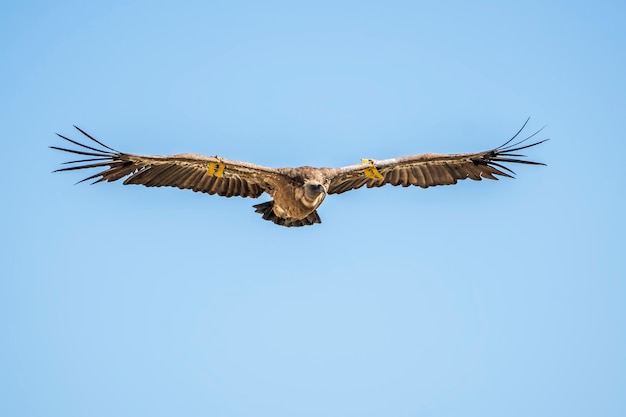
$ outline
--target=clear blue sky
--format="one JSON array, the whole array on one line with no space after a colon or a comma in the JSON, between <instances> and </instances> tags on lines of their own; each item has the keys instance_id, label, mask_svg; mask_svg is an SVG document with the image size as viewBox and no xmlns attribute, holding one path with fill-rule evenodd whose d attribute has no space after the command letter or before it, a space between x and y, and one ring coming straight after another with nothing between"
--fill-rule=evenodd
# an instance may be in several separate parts
<instances>
[{"instance_id":1,"label":"clear blue sky","mask_svg":"<svg viewBox=\"0 0 626 417\"><path fill-rule=\"evenodd\" d=\"M624 118L626 114L626 7L619 1L579 2L281 2L13 1L0 5L0 118L2 129L2 219L0 277L0 415L7 416L497 416L626 416L626 288L624 268ZM262 220L250 206L266 200L228 199L171 189L151 189L118 183L74 186L84 173L51 173L68 157L47 147L62 144L54 132L77 138L73 123L121 151L149 154L202 153L274 166L335 166L425 152L454 153L484 150L506 141L530 115L530 130L547 125L541 136L552 140L526 153L548 167L516 167L516 180L464 182L451 187L360 190L327 198L319 211L324 224L300 229L281 228Z\"/></svg>"}]
</instances>

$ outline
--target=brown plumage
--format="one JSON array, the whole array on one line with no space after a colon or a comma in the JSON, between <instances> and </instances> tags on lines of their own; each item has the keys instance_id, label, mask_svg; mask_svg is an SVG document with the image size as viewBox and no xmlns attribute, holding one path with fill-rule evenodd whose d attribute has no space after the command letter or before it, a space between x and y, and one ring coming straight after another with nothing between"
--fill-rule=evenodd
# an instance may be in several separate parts
<instances>
[{"instance_id":1,"label":"brown plumage","mask_svg":"<svg viewBox=\"0 0 626 417\"><path fill-rule=\"evenodd\" d=\"M450 185L467 178L474 180L489 179L497 180L496 176L513 177L514 172L502 163L513 163L539 165L545 164L521 159L515 152L544 143L546 139L526 145L522 144L536 135L539 131L522 140L512 144L525 127L528 119L519 131L508 141L500 147L484 152L457 154L423 154L383 160L365 160L360 164L337 168L318 168L307 166L296 168L273 168L211 156L180 154L168 156L145 156L123 153L105 145L77 127L80 132L102 148L89 146L63 136L57 135L83 149L72 149L50 146L54 149L91 157L64 163L72 165L55 171L67 171L91 168L106 168L80 182L95 179L94 183L124 179L124 184L139 184L151 187L169 186L228 197L235 196L258 198L264 192L273 197L271 201L253 206L257 213L276 224L289 227L310 225L322 222L316 210L328 194L338 194L365 186L369 188L382 186L386 184L407 186L411 185L425 188L438 185Z\"/></svg>"}]
</instances>

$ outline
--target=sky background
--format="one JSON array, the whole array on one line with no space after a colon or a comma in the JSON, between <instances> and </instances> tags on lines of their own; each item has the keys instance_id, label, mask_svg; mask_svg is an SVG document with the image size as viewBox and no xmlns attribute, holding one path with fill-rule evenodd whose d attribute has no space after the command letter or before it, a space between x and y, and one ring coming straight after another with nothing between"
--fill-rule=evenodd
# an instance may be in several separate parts
<instances>
[{"instance_id":1,"label":"sky background","mask_svg":"<svg viewBox=\"0 0 626 417\"><path fill-rule=\"evenodd\" d=\"M617 1L442 2L354 1L282 2L14 1L0 5L0 120L2 128L2 232L0 236L0 415L7 416L603 416L626 416L626 296L623 163L626 107L626 6ZM64 145L54 132L81 139L73 123L121 151L146 154L201 153L272 166L345 166L367 158L380 159L426 152L456 153L486 150L504 143L530 115L528 133L547 125L538 137L552 140L526 153L548 167L518 166L516 180L463 182L451 187L365 189L328 197L319 211L323 224L290 230L262 220L250 206L267 200L227 199L180 190L111 184L73 185L88 173L50 173L72 157L47 148Z\"/></svg>"}]
</instances>

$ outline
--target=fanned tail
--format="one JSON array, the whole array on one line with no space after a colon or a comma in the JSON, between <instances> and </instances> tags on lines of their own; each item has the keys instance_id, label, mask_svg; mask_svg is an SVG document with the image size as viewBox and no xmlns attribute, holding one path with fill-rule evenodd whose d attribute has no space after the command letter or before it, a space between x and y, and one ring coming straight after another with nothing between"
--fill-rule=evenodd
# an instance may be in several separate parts
<instances>
[{"instance_id":1,"label":"fanned tail","mask_svg":"<svg viewBox=\"0 0 626 417\"><path fill-rule=\"evenodd\" d=\"M321 219L315 210L303 219L280 218L273 212L274 201L269 201L264 203L259 204L252 206L255 208L255 212L262 214L263 219L270 221L278 225L289 227L297 227L313 225L317 223L321 223Z\"/></svg>"}]
</instances>

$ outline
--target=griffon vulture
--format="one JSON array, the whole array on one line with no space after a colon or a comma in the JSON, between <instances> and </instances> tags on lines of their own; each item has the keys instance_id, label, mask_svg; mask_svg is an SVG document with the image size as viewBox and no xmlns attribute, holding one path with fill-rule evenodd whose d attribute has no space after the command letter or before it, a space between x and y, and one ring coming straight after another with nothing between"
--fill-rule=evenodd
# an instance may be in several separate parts
<instances>
[{"instance_id":1,"label":"griffon vulture","mask_svg":"<svg viewBox=\"0 0 626 417\"><path fill-rule=\"evenodd\" d=\"M53 172L99 168L103 170L79 182L95 179L94 184L105 181L114 181L127 177L122 184L139 184L149 187L169 186L228 197L235 196L258 198L265 191L273 200L253 206L264 219L286 227L306 226L321 222L317 209L328 194L338 194L363 187L378 187L388 184L394 185L426 187L455 184L459 180L470 179L479 181L483 178L497 180L496 176L513 177L514 172L502 164L509 163L545 165L541 163L518 159L525 156L514 152L544 143L547 139L528 144L524 143L536 135L539 131L520 141L514 142L526 125L527 120L519 131L508 141L497 148L482 152L458 154L422 154L382 160L365 159L359 164L337 168L319 168L308 166L293 168L274 168L212 156L205 156L185 153L168 156L144 156L120 152L104 144L75 126L78 131L95 143L92 147L58 134L58 136L76 145L80 149L71 149L54 146L50 148L92 158L65 162L71 166L59 169Z\"/></svg>"}]
</instances>

